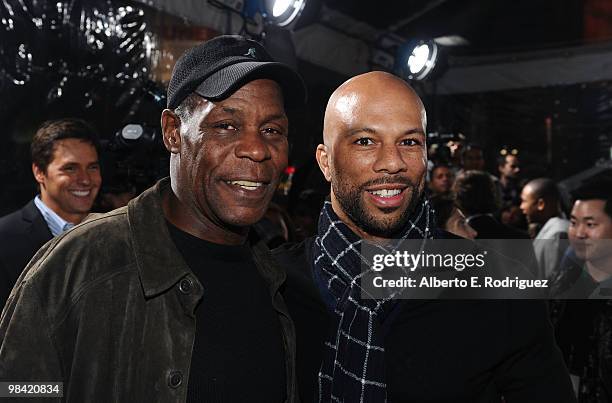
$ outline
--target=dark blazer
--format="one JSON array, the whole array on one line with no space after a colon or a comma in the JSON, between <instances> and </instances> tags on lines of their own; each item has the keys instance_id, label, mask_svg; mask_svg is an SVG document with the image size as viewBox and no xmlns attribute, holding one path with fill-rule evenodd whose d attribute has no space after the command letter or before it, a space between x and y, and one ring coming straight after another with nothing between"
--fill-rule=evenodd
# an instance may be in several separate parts
<instances>
[{"instance_id":1,"label":"dark blazer","mask_svg":"<svg viewBox=\"0 0 612 403\"><path fill-rule=\"evenodd\" d=\"M393 403L499 403L503 394L507 403L570 403L575 401L569 376L560 352L555 343L545 301L526 300L406 300L401 302L395 315L382 323L385 334L385 360L388 402ZM329 336L332 315L324 301L327 294L317 285L312 268L312 237L297 245L286 245L273 251L276 259L287 268L287 281L283 290L283 295L295 324L297 339L297 371L300 396L303 402L316 402L318 394L318 372L323 358L324 344Z\"/></svg>"},{"instance_id":2,"label":"dark blazer","mask_svg":"<svg viewBox=\"0 0 612 403\"><path fill-rule=\"evenodd\" d=\"M45 221L32 199L28 204L19 210L0 218L0 312L3 307L17 279L26 265L40 247L53 237Z\"/></svg>"}]
</instances>

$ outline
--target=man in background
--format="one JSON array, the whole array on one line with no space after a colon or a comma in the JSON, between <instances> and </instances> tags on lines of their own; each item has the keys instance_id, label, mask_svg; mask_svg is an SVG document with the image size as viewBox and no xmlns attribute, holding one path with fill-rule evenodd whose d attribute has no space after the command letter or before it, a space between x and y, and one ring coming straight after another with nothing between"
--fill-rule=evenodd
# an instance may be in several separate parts
<instances>
[{"instance_id":1,"label":"man in background","mask_svg":"<svg viewBox=\"0 0 612 403\"><path fill-rule=\"evenodd\" d=\"M432 168L431 173L431 178L429 182L429 188L433 196L434 195L447 195L450 193L454 180L455 175L452 169L449 165L443 164L437 164Z\"/></svg>"},{"instance_id":2,"label":"man in background","mask_svg":"<svg viewBox=\"0 0 612 403\"><path fill-rule=\"evenodd\" d=\"M521 193L521 202L520 207L529 224L539 228L534 239L534 249L539 269L538 278L548 278L559 264L567 246L567 233L570 221L562 217L560 194L555 182L548 178L538 178L532 180L525 185Z\"/></svg>"},{"instance_id":3,"label":"man in background","mask_svg":"<svg viewBox=\"0 0 612 403\"><path fill-rule=\"evenodd\" d=\"M568 236L571 248L564 257L559 269L555 271L552 282L554 289L555 296L577 298L598 297L602 296L608 298L612 293L612 179L600 180L594 180L589 182L573 192L574 204L571 212Z\"/></svg>"},{"instance_id":4,"label":"man in background","mask_svg":"<svg viewBox=\"0 0 612 403\"><path fill-rule=\"evenodd\" d=\"M520 168L520 161L517 155L510 153L505 153L507 154L500 155L497 162L499 175L499 185L501 193L501 198L502 206L514 205L518 206L520 203L520 186L519 182Z\"/></svg>"},{"instance_id":5,"label":"man in background","mask_svg":"<svg viewBox=\"0 0 612 403\"><path fill-rule=\"evenodd\" d=\"M28 262L40 247L46 242L82 221L91 209L101 184L99 157L99 141L95 130L85 121L78 119L62 119L43 123L36 133L31 144L32 171L39 188L39 194L21 209L6 216L0 218L0 308L3 307L17 279Z\"/></svg>"},{"instance_id":6,"label":"man in background","mask_svg":"<svg viewBox=\"0 0 612 403\"><path fill-rule=\"evenodd\" d=\"M571 245L551 281L551 295L557 299L550 304L557 342L563 353L577 393L579 402L612 402L612 346L610 342L612 331L612 312L610 299L612 295L612 171L606 171L603 175L589 180L572 194L574 200L568 232L569 241Z\"/></svg>"}]
</instances>

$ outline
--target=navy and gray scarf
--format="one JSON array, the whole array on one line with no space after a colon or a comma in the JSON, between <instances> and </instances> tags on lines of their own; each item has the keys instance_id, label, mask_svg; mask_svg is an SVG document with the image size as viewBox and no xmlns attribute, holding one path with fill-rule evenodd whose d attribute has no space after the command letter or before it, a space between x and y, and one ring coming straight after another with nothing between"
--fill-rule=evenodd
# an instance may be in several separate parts
<instances>
[{"instance_id":1,"label":"navy and gray scarf","mask_svg":"<svg viewBox=\"0 0 612 403\"><path fill-rule=\"evenodd\" d=\"M361 297L362 289L359 282L362 276L362 262L370 268L370 263L361 253L362 239L352 232L347 225L340 220L333 210L330 201L326 201L320 215L318 227L318 233L313 246L314 265L317 277L323 280L335 303L333 326L329 340L325 343L326 349L319 375L319 402L386 402L386 393L383 334L381 323L393 305L392 299L394 294L385 299L365 299ZM398 239L425 239L432 238L433 212L426 198L421 200Z\"/></svg>"}]
</instances>

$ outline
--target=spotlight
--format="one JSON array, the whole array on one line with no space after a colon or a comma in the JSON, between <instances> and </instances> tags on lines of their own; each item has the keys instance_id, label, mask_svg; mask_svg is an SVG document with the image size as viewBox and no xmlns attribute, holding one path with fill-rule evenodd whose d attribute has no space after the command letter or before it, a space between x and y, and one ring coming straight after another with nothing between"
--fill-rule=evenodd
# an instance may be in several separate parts
<instances>
[{"instance_id":1,"label":"spotlight","mask_svg":"<svg viewBox=\"0 0 612 403\"><path fill-rule=\"evenodd\" d=\"M289 0L276 0L274 3L273 9L272 13L275 18L280 16L285 13L291 4Z\"/></svg>"},{"instance_id":2,"label":"spotlight","mask_svg":"<svg viewBox=\"0 0 612 403\"><path fill-rule=\"evenodd\" d=\"M402 76L410 80L422 80L428 77L434 69L436 65L438 57L438 45L432 40L422 41L410 41L401 46L398 51L398 55L396 59L396 68Z\"/></svg>"},{"instance_id":3,"label":"spotlight","mask_svg":"<svg viewBox=\"0 0 612 403\"><path fill-rule=\"evenodd\" d=\"M295 22L302 12L305 6L306 0L264 0L264 11L266 15L266 19L270 22L281 27L286 27Z\"/></svg>"},{"instance_id":4,"label":"spotlight","mask_svg":"<svg viewBox=\"0 0 612 403\"><path fill-rule=\"evenodd\" d=\"M287 29L291 29L295 28L299 20L310 20L315 17L322 0L207 0L209 4L221 9L230 11L241 15L244 20L250 24L258 26L260 32L263 28L263 22L267 25L275 25Z\"/></svg>"}]
</instances>

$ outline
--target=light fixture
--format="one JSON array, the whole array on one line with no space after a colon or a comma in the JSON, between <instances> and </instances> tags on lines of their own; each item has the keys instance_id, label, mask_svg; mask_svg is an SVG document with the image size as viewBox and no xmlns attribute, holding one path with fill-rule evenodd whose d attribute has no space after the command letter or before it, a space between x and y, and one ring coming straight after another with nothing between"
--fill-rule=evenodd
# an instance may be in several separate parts
<instances>
[{"instance_id":1,"label":"light fixture","mask_svg":"<svg viewBox=\"0 0 612 403\"><path fill-rule=\"evenodd\" d=\"M397 61L396 65L405 78L411 80L422 80L428 77L434 69L437 62L439 49L437 44L432 40L425 41L422 40L418 41L410 41L400 47L398 53Z\"/></svg>"},{"instance_id":2,"label":"light fixture","mask_svg":"<svg viewBox=\"0 0 612 403\"><path fill-rule=\"evenodd\" d=\"M274 3L272 13L273 17L277 18L278 17L285 13L290 6L291 4L292 3L288 0L276 0Z\"/></svg>"},{"instance_id":3,"label":"light fixture","mask_svg":"<svg viewBox=\"0 0 612 403\"><path fill-rule=\"evenodd\" d=\"M306 14L310 14L317 9L317 5L321 0L208 0L208 3L216 7L236 13L240 14L245 21L260 28L256 32L263 31L263 24L268 25L275 25L286 29L290 29L294 28L303 13L307 1L309 10ZM303 16L308 18L308 15Z\"/></svg>"},{"instance_id":4,"label":"light fixture","mask_svg":"<svg viewBox=\"0 0 612 403\"><path fill-rule=\"evenodd\" d=\"M263 10L265 13L265 19L271 23L281 27L287 27L297 21L305 6L307 0L264 0Z\"/></svg>"}]
</instances>

